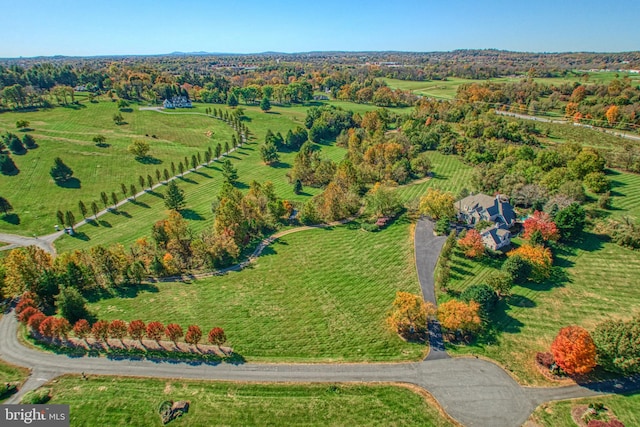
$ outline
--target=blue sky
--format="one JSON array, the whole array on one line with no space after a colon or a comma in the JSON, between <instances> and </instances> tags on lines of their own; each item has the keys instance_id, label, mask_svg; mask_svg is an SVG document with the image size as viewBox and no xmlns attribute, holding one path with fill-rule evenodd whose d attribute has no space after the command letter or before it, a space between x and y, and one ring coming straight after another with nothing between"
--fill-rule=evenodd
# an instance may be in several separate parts
<instances>
[{"instance_id":1,"label":"blue sky","mask_svg":"<svg viewBox=\"0 0 640 427\"><path fill-rule=\"evenodd\" d=\"M469 1L465 0L379 1L342 0L308 1L248 0L234 1L96 0L86 1L56 0L3 0L0 57L55 55L161 54L176 51L190 52L195 51L247 53L268 51L295 52L322 50L368 51L376 50L437 51L470 48L493 48L521 51L549 52L568 51L619 51L640 50L640 0L604 0Z\"/></svg>"}]
</instances>

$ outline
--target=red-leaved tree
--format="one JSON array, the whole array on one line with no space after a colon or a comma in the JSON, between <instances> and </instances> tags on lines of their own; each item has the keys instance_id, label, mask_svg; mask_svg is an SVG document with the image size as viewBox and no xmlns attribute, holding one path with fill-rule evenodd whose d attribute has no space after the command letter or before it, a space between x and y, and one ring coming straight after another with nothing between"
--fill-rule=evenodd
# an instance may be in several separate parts
<instances>
[{"instance_id":1,"label":"red-leaved tree","mask_svg":"<svg viewBox=\"0 0 640 427\"><path fill-rule=\"evenodd\" d=\"M157 345L162 338L165 330L164 326L161 322L155 321L154 322L150 322L147 326L146 330L146 334L149 339L156 341Z\"/></svg>"},{"instance_id":2,"label":"red-leaved tree","mask_svg":"<svg viewBox=\"0 0 640 427\"><path fill-rule=\"evenodd\" d=\"M43 313L39 312L33 315L28 319L27 324L30 329L34 332L36 333L40 333L40 327L42 323L45 319L46 317Z\"/></svg>"},{"instance_id":3,"label":"red-leaved tree","mask_svg":"<svg viewBox=\"0 0 640 427\"><path fill-rule=\"evenodd\" d=\"M109 322L104 320L99 320L93 324L92 328L91 333L95 340L99 342L103 341L106 342L109 336Z\"/></svg>"},{"instance_id":4,"label":"red-leaved tree","mask_svg":"<svg viewBox=\"0 0 640 427\"><path fill-rule=\"evenodd\" d=\"M476 229L471 229L466 232L465 236L458 240L458 245L464 253L466 257L471 258L476 258L481 256L485 253L485 248L480 234Z\"/></svg>"},{"instance_id":5,"label":"red-leaved tree","mask_svg":"<svg viewBox=\"0 0 640 427\"><path fill-rule=\"evenodd\" d=\"M185 336L185 341L189 344L195 345L197 349L197 347L202 337L202 332L200 328L196 325L190 325Z\"/></svg>"},{"instance_id":6,"label":"red-leaved tree","mask_svg":"<svg viewBox=\"0 0 640 427\"><path fill-rule=\"evenodd\" d=\"M165 333L166 335L174 344L177 347L176 341L181 338L184 334L183 330L180 326L180 325L173 323L166 325Z\"/></svg>"},{"instance_id":7,"label":"red-leaved tree","mask_svg":"<svg viewBox=\"0 0 640 427\"><path fill-rule=\"evenodd\" d=\"M524 237L529 240L535 231L539 231L544 241L557 241L560 236L559 231L556 225L553 221L548 213L537 211L535 211L532 216L526 219L523 224L524 230Z\"/></svg>"},{"instance_id":8,"label":"red-leaved tree","mask_svg":"<svg viewBox=\"0 0 640 427\"><path fill-rule=\"evenodd\" d=\"M54 329L54 325L57 319L53 316L48 316L42 320L39 327L39 331L43 338L51 339L55 338Z\"/></svg>"},{"instance_id":9,"label":"red-leaved tree","mask_svg":"<svg viewBox=\"0 0 640 427\"><path fill-rule=\"evenodd\" d=\"M87 336L91 333L91 328L87 320L85 319L80 319L74 324L73 328L73 332L76 338L82 339L86 341Z\"/></svg>"},{"instance_id":10,"label":"red-leaved tree","mask_svg":"<svg viewBox=\"0 0 640 427\"><path fill-rule=\"evenodd\" d=\"M211 344L219 346L225 343L226 341L226 337L225 333L222 328L218 327L213 327L215 328L212 328L208 335L208 340Z\"/></svg>"},{"instance_id":11,"label":"red-leaved tree","mask_svg":"<svg viewBox=\"0 0 640 427\"><path fill-rule=\"evenodd\" d=\"M71 330L71 326L67 319L63 318L56 318L53 324L53 334L56 339L61 339L67 340L69 331Z\"/></svg>"},{"instance_id":12,"label":"red-leaved tree","mask_svg":"<svg viewBox=\"0 0 640 427\"><path fill-rule=\"evenodd\" d=\"M29 296L27 296L23 295L20 300L18 304L16 305L15 310L16 315L20 315L24 310L30 307L33 308L37 308L37 304L36 304L34 299Z\"/></svg>"},{"instance_id":13,"label":"red-leaved tree","mask_svg":"<svg viewBox=\"0 0 640 427\"><path fill-rule=\"evenodd\" d=\"M561 329L552 344L551 351L558 366L565 372L570 375L575 374L584 374L590 372L596 365L596 346L588 331L583 328L576 326L569 326Z\"/></svg>"},{"instance_id":14,"label":"red-leaved tree","mask_svg":"<svg viewBox=\"0 0 640 427\"><path fill-rule=\"evenodd\" d=\"M18 316L18 320L23 324L27 324L29 318L35 314L40 312L37 308L29 306L23 309Z\"/></svg>"},{"instance_id":15,"label":"red-leaved tree","mask_svg":"<svg viewBox=\"0 0 640 427\"><path fill-rule=\"evenodd\" d=\"M121 344L123 344L123 339L127 334L128 328L126 322L118 319L114 319L109 325L109 335L113 338L120 340Z\"/></svg>"},{"instance_id":16,"label":"red-leaved tree","mask_svg":"<svg viewBox=\"0 0 640 427\"><path fill-rule=\"evenodd\" d=\"M142 345L142 339L146 332L146 327L145 323L141 320L134 320L129 323L128 329L128 333L131 338L139 341Z\"/></svg>"}]
</instances>

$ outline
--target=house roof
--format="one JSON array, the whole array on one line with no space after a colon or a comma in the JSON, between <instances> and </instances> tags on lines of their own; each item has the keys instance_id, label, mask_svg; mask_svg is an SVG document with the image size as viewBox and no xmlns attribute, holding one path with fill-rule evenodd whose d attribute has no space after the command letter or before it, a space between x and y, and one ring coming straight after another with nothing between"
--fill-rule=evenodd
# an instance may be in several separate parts
<instances>
[{"instance_id":1,"label":"house roof","mask_svg":"<svg viewBox=\"0 0 640 427\"><path fill-rule=\"evenodd\" d=\"M503 241L505 236L507 236L511 233L507 230L495 226L488 228L484 229L481 233L482 238L489 237L496 245L500 245Z\"/></svg>"},{"instance_id":2,"label":"house roof","mask_svg":"<svg viewBox=\"0 0 640 427\"><path fill-rule=\"evenodd\" d=\"M500 216L505 220L506 224L510 225L515 221L516 217L512 207L507 198L501 195L494 197L479 193L479 194L467 196L458 202L460 209L467 212L480 211L486 211L491 217Z\"/></svg>"}]
</instances>

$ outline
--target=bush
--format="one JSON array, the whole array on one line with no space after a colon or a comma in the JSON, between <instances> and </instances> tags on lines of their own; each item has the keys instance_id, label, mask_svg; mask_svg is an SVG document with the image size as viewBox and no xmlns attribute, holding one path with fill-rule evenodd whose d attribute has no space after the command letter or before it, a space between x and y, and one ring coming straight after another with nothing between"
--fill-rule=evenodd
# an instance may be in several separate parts
<instances>
[{"instance_id":1,"label":"bush","mask_svg":"<svg viewBox=\"0 0 640 427\"><path fill-rule=\"evenodd\" d=\"M591 371L596 365L596 346L588 331L583 328L576 326L569 326L561 329L552 344L551 351L558 366L565 372L570 375L575 374L585 374Z\"/></svg>"},{"instance_id":2,"label":"bush","mask_svg":"<svg viewBox=\"0 0 640 427\"><path fill-rule=\"evenodd\" d=\"M477 284L469 287L462 292L460 296L460 299L466 302L476 301L479 304L483 314L486 316L492 312L498 300L496 293L492 288L485 284Z\"/></svg>"},{"instance_id":3,"label":"bush","mask_svg":"<svg viewBox=\"0 0 640 427\"><path fill-rule=\"evenodd\" d=\"M51 397L51 390L48 388L40 388L33 391L28 392L22 397L21 402L23 404L43 404L49 401Z\"/></svg>"},{"instance_id":4,"label":"bush","mask_svg":"<svg viewBox=\"0 0 640 427\"><path fill-rule=\"evenodd\" d=\"M17 392L17 385L13 383L6 383L4 386L0 386L0 400L4 399Z\"/></svg>"},{"instance_id":5,"label":"bush","mask_svg":"<svg viewBox=\"0 0 640 427\"><path fill-rule=\"evenodd\" d=\"M510 276L512 282L518 284L524 283L528 278L531 273L531 265L527 260L520 256L516 255L510 257L502 264L502 271Z\"/></svg>"},{"instance_id":6,"label":"bush","mask_svg":"<svg viewBox=\"0 0 640 427\"><path fill-rule=\"evenodd\" d=\"M555 363L553 356L550 352L538 352L536 355L536 363L550 370Z\"/></svg>"},{"instance_id":7,"label":"bush","mask_svg":"<svg viewBox=\"0 0 640 427\"><path fill-rule=\"evenodd\" d=\"M628 375L640 373L640 315L627 322L608 320L596 326L592 336L596 347L598 364L608 371Z\"/></svg>"},{"instance_id":8,"label":"bush","mask_svg":"<svg viewBox=\"0 0 640 427\"><path fill-rule=\"evenodd\" d=\"M380 228L377 224L373 224L365 222L364 222L361 224L361 228L366 231L371 232L376 232L380 230Z\"/></svg>"}]
</instances>

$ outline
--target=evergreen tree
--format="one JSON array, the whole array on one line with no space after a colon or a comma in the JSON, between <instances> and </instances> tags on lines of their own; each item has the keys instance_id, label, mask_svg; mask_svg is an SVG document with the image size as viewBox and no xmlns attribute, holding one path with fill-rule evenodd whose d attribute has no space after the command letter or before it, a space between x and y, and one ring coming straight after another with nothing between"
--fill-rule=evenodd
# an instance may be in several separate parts
<instances>
[{"instance_id":1,"label":"evergreen tree","mask_svg":"<svg viewBox=\"0 0 640 427\"><path fill-rule=\"evenodd\" d=\"M153 177L152 179L151 175L147 175L147 183L150 190L153 186Z\"/></svg>"},{"instance_id":2,"label":"evergreen tree","mask_svg":"<svg viewBox=\"0 0 640 427\"><path fill-rule=\"evenodd\" d=\"M25 134L22 139L22 141L23 145L29 149L33 149L37 147L35 140L30 134Z\"/></svg>"},{"instance_id":3,"label":"evergreen tree","mask_svg":"<svg viewBox=\"0 0 640 427\"><path fill-rule=\"evenodd\" d=\"M222 147L220 143L219 142L216 146L215 151L215 158L219 158L221 156L222 152Z\"/></svg>"},{"instance_id":4,"label":"evergreen tree","mask_svg":"<svg viewBox=\"0 0 640 427\"><path fill-rule=\"evenodd\" d=\"M184 170L184 166L182 162L180 162L178 166L178 169L181 176L183 176Z\"/></svg>"},{"instance_id":5,"label":"evergreen tree","mask_svg":"<svg viewBox=\"0 0 640 427\"><path fill-rule=\"evenodd\" d=\"M73 171L63 162L61 158L58 157L54 159L54 166L50 169L50 174L56 183L63 183L69 180L73 175Z\"/></svg>"},{"instance_id":6,"label":"evergreen tree","mask_svg":"<svg viewBox=\"0 0 640 427\"><path fill-rule=\"evenodd\" d=\"M268 143L261 146L260 150L262 159L265 164L269 165L275 163L279 162L279 156L275 145L271 143Z\"/></svg>"},{"instance_id":7,"label":"evergreen tree","mask_svg":"<svg viewBox=\"0 0 640 427\"><path fill-rule=\"evenodd\" d=\"M172 176L174 176L176 172L176 167L174 162L172 160L171 165L171 172Z\"/></svg>"},{"instance_id":8,"label":"evergreen tree","mask_svg":"<svg viewBox=\"0 0 640 427\"><path fill-rule=\"evenodd\" d=\"M17 167L13 161L13 160L9 155L0 153L0 172L4 175L9 175L14 174L18 171Z\"/></svg>"},{"instance_id":9,"label":"evergreen tree","mask_svg":"<svg viewBox=\"0 0 640 427\"><path fill-rule=\"evenodd\" d=\"M137 190L134 184L131 184L129 189L131 197L135 200L136 195L137 191Z\"/></svg>"},{"instance_id":10,"label":"evergreen tree","mask_svg":"<svg viewBox=\"0 0 640 427\"><path fill-rule=\"evenodd\" d=\"M167 187L167 191L164 198L166 207L169 209L179 211L184 208L185 204L185 200L184 191L178 187L175 181L170 181Z\"/></svg>"},{"instance_id":11,"label":"evergreen tree","mask_svg":"<svg viewBox=\"0 0 640 427\"><path fill-rule=\"evenodd\" d=\"M114 207L114 209L115 209L118 202L118 198L116 193L114 192L112 192L111 196L111 200Z\"/></svg>"},{"instance_id":12,"label":"evergreen tree","mask_svg":"<svg viewBox=\"0 0 640 427\"><path fill-rule=\"evenodd\" d=\"M303 189L303 187L302 183L300 179L296 179L295 183L294 184L293 190L295 194L299 194L302 193Z\"/></svg>"},{"instance_id":13,"label":"evergreen tree","mask_svg":"<svg viewBox=\"0 0 640 427\"><path fill-rule=\"evenodd\" d=\"M271 105L269 99L266 97L264 97L261 102L260 104L260 108L263 112L267 112L271 109Z\"/></svg>"},{"instance_id":14,"label":"evergreen tree","mask_svg":"<svg viewBox=\"0 0 640 427\"><path fill-rule=\"evenodd\" d=\"M56 213L56 216L59 224L63 226L64 226L65 221L64 220L64 213L60 210L59 209Z\"/></svg>"},{"instance_id":15,"label":"evergreen tree","mask_svg":"<svg viewBox=\"0 0 640 427\"><path fill-rule=\"evenodd\" d=\"M167 182L169 180L170 176L169 171L165 168L163 172L163 177L165 182Z\"/></svg>"},{"instance_id":16,"label":"evergreen tree","mask_svg":"<svg viewBox=\"0 0 640 427\"><path fill-rule=\"evenodd\" d=\"M195 155L192 155L191 162L191 168L195 170L198 164L198 163L197 159Z\"/></svg>"},{"instance_id":17,"label":"evergreen tree","mask_svg":"<svg viewBox=\"0 0 640 427\"><path fill-rule=\"evenodd\" d=\"M128 194L128 190L125 184L123 183L121 183L121 191L123 195L124 198L126 198Z\"/></svg>"},{"instance_id":18,"label":"evergreen tree","mask_svg":"<svg viewBox=\"0 0 640 427\"><path fill-rule=\"evenodd\" d=\"M238 106L238 100L235 94L231 93L228 98L227 104L229 107L234 108Z\"/></svg>"},{"instance_id":19,"label":"evergreen tree","mask_svg":"<svg viewBox=\"0 0 640 427\"><path fill-rule=\"evenodd\" d=\"M226 155L227 154L228 154L230 150L229 142L227 141L225 141L224 151Z\"/></svg>"},{"instance_id":20,"label":"evergreen tree","mask_svg":"<svg viewBox=\"0 0 640 427\"><path fill-rule=\"evenodd\" d=\"M57 307L60 314L72 324L81 319L85 319L90 316L86 304L87 303L78 290L72 287L62 287L59 294L55 298Z\"/></svg>"},{"instance_id":21,"label":"evergreen tree","mask_svg":"<svg viewBox=\"0 0 640 427\"><path fill-rule=\"evenodd\" d=\"M229 159L225 159L222 165L222 172L225 182L227 182L233 184L237 181L238 177L237 170L231 163Z\"/></svg>"}]
</instances>

